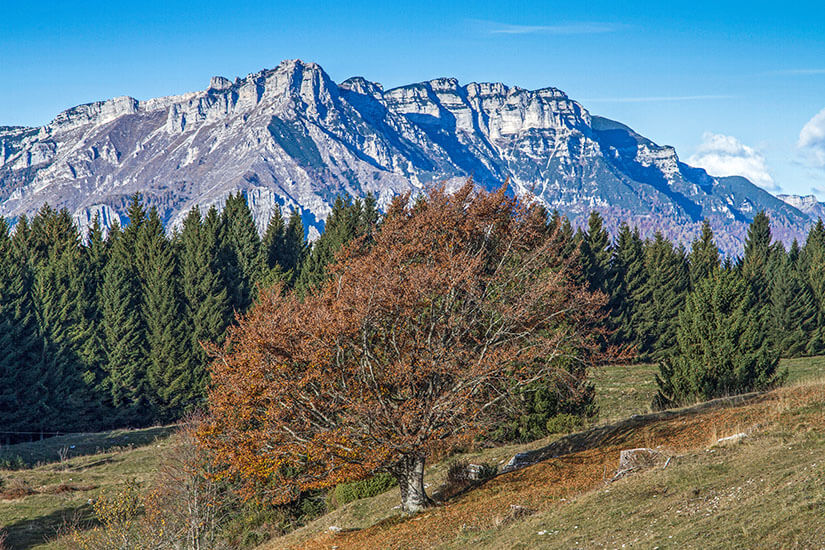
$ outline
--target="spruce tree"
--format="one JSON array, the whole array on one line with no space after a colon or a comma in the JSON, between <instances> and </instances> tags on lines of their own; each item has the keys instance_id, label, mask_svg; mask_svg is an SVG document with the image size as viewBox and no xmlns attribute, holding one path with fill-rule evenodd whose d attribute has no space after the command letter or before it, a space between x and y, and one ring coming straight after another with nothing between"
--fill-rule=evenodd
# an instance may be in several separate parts
<instances>
[{"instance_id":1,"label":"spruce tree","mask_svg":"<svg viewBox=\"0 0 825 550\"><path fill-rule=\"evenodd\" d=\"M656 378L659 389L653 405L659 409L727 395L771 388L780 383L787 374L778 367L779 356L771 345L768 326L768 308L758 302L752 287L736 271L720 271L716 275L704 279L690 295L679 317L676 347L660 365L660 373Z\"/></svg>"},{"instance_id":2,"label":"spruce tree","mask_svg":"<svg viewBox=\"0 0 825 550\"><path fill-rule=\"evenodd\" d=\"M235 195L230 194L221 213L221 244L223 256L223 265L231 306L238 312L245 312L254 298L254 283L260 278L260 239L255 224L244 195L240 191Z\"/></svg>"},{"instance_id":3,"label":"spruce tree","mask_svg":"<svg viewBox=\"0 0 825 550\"><path fill-rule=\"evenodd\" d=\"M754 291L756 300L761 303L767 303L769 299L768 290L769 268L768 264L771 253L771 242L772 238L769 219L764 211L760 211L754 218L748 229L743 255L740 266L743 275L752 287Z\"/></svg>"},{"instance_id":4,"label":"spruce tree","mask_svg":"<svg viewBox=\"0 0 825 550\"><path fill-rule=\"evenodd\" d=\"M294 287L299 275L300 269L306 255L307 248L304 233L304 228L301 216L296 210L293 210L284 231L284 236L280 246L276 247L275 264L279 265L285 281L289 287Z\"/></svg>"},{"instance_id":5,"label":"spruce tree","mask_svg":"<svg viewBox=\"0 0 825 550\"><path fill-rule=\"evenodd\" d=\"M809 233L800 256L799 269L811 291L817 310L817 320L807 347L807 354L814 355L825 353L825 279L822 275L825 271L825 225L820 218Z\"/></svg>"},{"instance_id":6,"label":"spruce tree","mask_svg":"<svg viewBox=\"0 0 825 550\"><path fill-rule=\"evenodd\" d=\"M807 353L816 328L817 318L817 310L813 295L804 275L800 270L799 247L795 240L788 254L778 251L771 258L771 277L769 283L771 340L777 352L783 357L796 357Z\"/></svg>"},{"instance_id":7,"label":"spruce tree","mask_svg":"<svg viewBox=\"0 0 825 550\"><path fill-rule=\"evenodd\" d=\"M0 217L0 311L0 381L0 424L8 431L27 432L44 430L50 412L48 389L44 382L46 378L44 357L43 340L38 328L33 292L34 276L27 257L28 223L26 217L21 217L12 240L8 235L8 224Z\"/></svg>"},{"instance_id":8,"label":"spruce tree","mask_svg":"<svg viewBox=\"0 0 825 550\"><path fill-rule=\"evenodd\" d=\"M646 302L649 296L647 281L648 276L645 264L644 244L639 234L638 228L631 230L627 224L622 224L613 250L608 288L610 297L610 312L609 323L612 330L612 342L617 345L631 345L636 346L640 338L638 331L639 326L640 306Z\"/></svg>"},{"instance_id":9,"label":"spruce tree","mask_svg":"<svg viewBox=\"0 0 825 550\"><path fill-rule=\"evenodd\" d=\"M86 422L94 422L93 396L81 377L85 369L78 351L82 344L76 338L76 330L82 319L83 291L80 238L72 218L64 208L59 213L45 206L32 220L28 252L35 263L33 294L39 329L43 340L45 377L43 381L47 389L51 415L44 419L50 430L73 431L97 427Z\"/></svg>"},{"instance_id":10,"label":"spruce tree","mask_svg":"<svg viewBox=\"0 0 825 550\"><path fill-rule=\"evenodd\" d=\"M645 245L646 288L643 293L644 299L639 301L636 331L638 336L637 350L642 360L658 360L676 345L676 320L683 305L689 284L689 276L686 258L682 248L674 248L673 244L657 232L653 240Z\"/></svg>"},{"instance_id":11,"label":"spruce tree","mask_svg":"<svg viewBox=\"0 0 825 550\"><path fill-rule=\"evenodd\" d=\"M714 274L720 267L720 261L718 249L714 242L712 230L708 221L706 219L703 223L701 235L693 241L688 258L691 288L695 288L701 280Z\"/></svg>"},{"instance_id":12,"label":"spruce tree","mask_svg":"<svg viewBox=\"0 0 825 550\"><path fill-rule=\"evenodd\" d=\"M363 213L363 206L360 200L352 201L350 197L338 196L334 202L332 210L326 222L324 231L308 251L300 270L300 274L296 282L296 289L301 293L309 293L326 279L326 268L334 259L335 254L345 245L368 230L367 223L362 217Z\"/></svg>"},{"instance_id":13,"label":"spruce tree","mask_svg":"<svg viewBox=\"0 0 825 550\"><path fill-rule=\"evenodd\" d=\"M105 268L101 293L103 325L107 354L105 366L106 376L105 382L110 406L118 410L120 418L113 421L137 425L146 424L152 417L152 411L147 398L148 391L146 381L148 355L147 351L146 330L141 313L142 299L140 279L133 261L137 235L127 227L123 232L115 228L110 231L108 238L111 243L111 253Z\"/></svg>"},{"instance_id":14,"label":"spruce tree","mask_svg":"<svg viewBox=\"0 0 825 550\"><path fill-rule=\"evenodd\" d=\"M605 291L609 275L611 255L609 234L604 227L601 215L597 211L592 211L589 218L587 230L581 233L580 255L583 279L592 291Z\"/></svg>"},{"instance_id":15,"label":"spruce tree","mask_svg":"<svg viewBox=\"0 0 825 550\"><path fill-rule=\"evenodd\" d=\"M187 362L191 364L191 394L186 398L189 403L194 402L203 397L206 386L208 356L200 343L212 342L221 343L226 328L231 321L231 310L220 270L219 220L215 207L209 209L206 219L202 220L199 208L193 207L184 220L181 232L176 237L176 247L180 256L180 278L183 297L183 314L181 318L182 333L188 336L188 353Z\"/></svg>"},{"instance_id":16,"label":"spruce tree","mask_svg":"<svg viewBox=\"0 0 825 550\"><path fill-rule=\"evenodd\" d=\"M151 398L158 420L169 421L178 418L195 400L195 384L192 379L194 372L191 362L187 361L184 327L181 323L181 304L178 286L179 276L177 262L172 245L167 238L156 208L152 207L137 239L136 255L147 267L141 280L143 302L141 310L147 331L148 359L146 376Z\"/></svg>"},{"instance_id":17,"label":"spruce tree","mask_svg":"<svg viewBox=\"0 0 825 550\"><path fill-rule=\"evenodd\" d=\"M286 229L286 224L279 208L277 208L269 220L261 244L260 251L259 270L260 276L259 281L264 287L268 287L278 281L283 280L283 272L281 267L278 263L278 256L280 249L284 244Z\"/></svg>"},{"instance_id":18,"label":"spruce tree","mask_svg":"<svg viewBox=\"0 0 825 550\"><path fill-rule=\"evenodd\" d=\"M82 284L82 313L80 321L75 329L75 340L80 343L78 352L84 365L83 378L85 383L97 396L96 401L102 403L105 399L105 389L104 385L105 373L104 366L106 362L105 335L103 331L103 316L101 300L103 278L108 252L98 213L89 229L81 260Z\"/></svg>"}]
</instances>

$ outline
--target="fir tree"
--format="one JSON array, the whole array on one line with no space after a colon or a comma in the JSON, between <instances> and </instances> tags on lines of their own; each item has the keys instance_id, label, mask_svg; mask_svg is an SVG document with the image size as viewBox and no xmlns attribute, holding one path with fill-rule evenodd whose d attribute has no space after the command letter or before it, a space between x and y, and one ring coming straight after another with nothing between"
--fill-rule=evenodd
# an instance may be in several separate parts
<instances>
[{"instance_id":1,"label":"fir tree","mask_svg":"<svg viewBox=\"0 0 825 550\"><path fill-rule=\"evenodd\" d=\"M308 293L326 280L326 268L333 260L335 255L342 247L353 239L372 229L366 225L369 217L364 215L362 202L358 200L352 201L350 197L338 196L335 201L331 212L326 221L324 232L315 242L307 254L300 270L300 274L296 282L296 289L302 293Z\"/></svg>"},{"instance_id":2,"label":"fir tree","mask_svg":"<svg viewBox=\"0 0 825 550\"><path fill-rule=\"evenodd\" d=\"M185 338L180 316L181 307L178 286L179 277L176 258L171 244L167 238L157 211L153 206L138 238L136 255L147 267L141 280L143 301L142 312L145 322L148 348L147 381L151 399L159 419L164 421L175 420L194 400L198 390L193 389L197 384L192 381L193 369L185 353Z\"/></svg>"},{"instance_id":3,"label":"fir tree","mask_svg":"<svg viewBox=\"0 0 825 550\"><path fill-rule=\"evenodd\" d=\"M715 275L702 280L686 301L684 310L679 316L677 336L678 345L660 365L660 374L655 378L660 389L654 402L655 408L663 408L721 396L771 388L783 380L786 373L778 368L779 355L772 348L769 337L767 313L768 308L757 302L753 288L736 272L722 271Z\"/></svg>"},{"instance_id":4,"label":"fir tree","mask_svg":"<svg viewBox=\"0 0 825 550\"><path fill-rule=\"evenodd\" d=\"M251 212L248 207L245 196L239 191L236 195L229 194L221 215L221 242L223 257L222 262L231 305L237 312L245 312L254 298L254 284L259 278L260 239Z\"/></svg>"},{"instance_id":5,"label":"fir tree","mask_svg":"<svg viewBox=\"0 0 825 550\"><path fill-rule=\"evenodd\" d=\"M825 271L825 225L820 218L809 232L805 245L800 254L799 269L811 291L817 310L817 321L807 348L807 354L814 355L825 352L825 279L822 275Z\"/></svg>"},{"instance_id":6,"label":"fir tree","mask_svg":"<svg viewBox=\"0 0 825 550\"><path fill-rule=\"evenodd\" d=\"M794 357L806 354L816 328L817 310L813 295L804 275L799 268L799 248L795 240L788 255L779 250L771 257L771 277L769 283L771 341L779 354L786 357Z\"/></svg>"},{"instance_id":7,"label":"fir tree","mask_svg":"<svg viewBox=\"0 0 825 550\"><path fill-rule=\"evenodd\" d=\"M645 264L644 244L639 234L638 227L631 231L627 224L622 224L616 242L613 247L610 272L611 276L608 286L610 297L610 327L613 331L612 340L615 345L635 345L639 342L640 306L646 302L649 296L649 288L647 284L648 275Z\"/></svg>"},{"instance_id":8,"label":"fir tree","mask_svg":"<svg viewBox=\"0 0 825 550\"><path fill-rule=\"evenodd\" d=\"M259 281L264 287L268 287L278 281L283 280L283 272L281 267L278 263L278 257L280 250L284 245L286 230L286 225L280 210L278 207L274 212L268 222L266 230L262 239L260 250L260 270L259 268L260 277Z\"/></svg>"},{"instance_id":9,"label":"fir tree","mask_svg":"<svg viewBox=\"0 0 825 550\"><path fill-rule=\"evenodd\" d=\"M646 245L645 250L646 288L643 293L645 300L639 300L638 321L635 327L638 335L637 350L643 360L658 360L676 344L676 320L683 305L689 284L689 276L686 258L682 248L674 248L673 244L657 232L653 240Z\"/></svg>"},{"instance_id":10,"label":"fir tree","mask_svg":"<svg viewBox=\"0 0 825 550\"><path fill-rule=\"evenodd\" d=\"M44 382L46 375L44 368L43 341L38 329L32 290L34 277L26 255L25 245L28 239L28 223L25 217L20 218L13 240L8 237L8 224L0 217L0 310L0 381L0 423L9 431L37 431L46 428L44 422L49 416L48 390Z\"/></svg>"},{"instance_id":11,"label":"fir tree","mask_svg":"<svg viewBox=\"0 0 825 550\"><path fill-rule=\"evenodd\" d=\"M688 259L690 274L690 278L691 288L695 288L701 280L714 274L720 268L720 261L718 249L714 242L712 230L708 221L706 219L703 223L701 235L693 241Z\"/></svg>"},{"instance_id":12,"label":"fir tree","mask_svg":"<svg viewBox=\"0 0 825 550\"><path fill-rule=\"evenodd\" d=\"M603 225L603 219L598 212L592 211L589 218L587 230L581 234L580 252L581 256L582 276L592 291L605 291L609 275L611 255L610 246L610 237Z\"/></svg>"},{"instance_id":13,"label":"fir tree","mask_svg":"<svg viewBox=\"0 0 825 550\"><path fill-rule=\"evenodd\" d=\"M184 220L182 229L176 238L176 247L180 256L180 272L183 301L182 330L188 337L189 356L186 361L191 362L191 393L186 400L191 403L203 397L206 386L206 368L208 359L201 342L221 343L226 328L232 319L230 306L220 269L219 224L217 212L213 207L208 211L206 219L202 220L199 208L193 207Z\"/></svg>"},{"instance_id":14,"label":"fir tree","mask_svg":"<svg viewBox=\"0 0 825 550\"><path fill-rule=\"evenodd\" d=\"M127 227L124 231L111 230L108 237L111 242L111 254L105 268L101 293L103 317L103 332L105 336L107 355L104 367L106 374L105 384L108 391L109 405L120 412L120 422L141 425L149 421L152 413L147 397L146 377L147 369L147 353L146 330L141 313L142 300L139 276L133 264L134 245L137 235Z\"/></svg>"},{"instance_id":15,"label":"fir tree","mask_svg":"<svg viewBox=\"0 0 825 550\"><path fill-rule=\"evenodd\" d=\"M771 242L772 238L769 219L764 211L760 211L754 218L748 229L743 255L740 266L743 275L753 288L757 301L761 303L767 303L769 299L768 292L769 269L768 265L771 252Z\"/></svg>"}]
</instances>

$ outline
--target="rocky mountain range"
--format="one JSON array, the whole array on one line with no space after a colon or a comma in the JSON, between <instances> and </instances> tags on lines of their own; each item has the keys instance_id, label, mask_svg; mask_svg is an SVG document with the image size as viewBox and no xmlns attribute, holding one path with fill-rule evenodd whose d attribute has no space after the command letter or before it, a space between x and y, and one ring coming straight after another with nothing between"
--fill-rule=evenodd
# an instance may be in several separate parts
<instances>
[{"instance_id":1,"label":"rocky mountain range","mask_svg":"<svg viewBox=\"0 0 825 550\"><path fill-rule=\"evenodd\" d=\"M157 205L165 222L174 228L193 205L221 205L230 192L244 191L261 231L276 208L299 210L312 238L321 230L337 194L375 195L381 208L400 192L418 191L437 181L455 185L471 177L479 185L492 190L507 182L512 192L538 201L581 224L593 208L603 213L612 229L623 221L639 226L645 236L657 230L685 243L697 234L703 218L711 222L722 250L732 254L740 252L748 222L762 208L770 214L775 235L786 241L803 236L807 228L825 209L806 198L787 196L777 198L742 177L710 177L704 170L683 164L672 147L658 145L620 123L593 115L557 88L529 90L497 83L460 84L452 77L388 89L358 76L336 85L318 64L292 60L233 81L214 76L206 90L143 101L126 96L79 106L64 111L44 127L0 127L0 214L13 220L36 211L44 203L69 208L82 228L98 213L106 226L117 219L124 223L128 196L139 191L147 204Z\"/></svg>"}]
</instances>

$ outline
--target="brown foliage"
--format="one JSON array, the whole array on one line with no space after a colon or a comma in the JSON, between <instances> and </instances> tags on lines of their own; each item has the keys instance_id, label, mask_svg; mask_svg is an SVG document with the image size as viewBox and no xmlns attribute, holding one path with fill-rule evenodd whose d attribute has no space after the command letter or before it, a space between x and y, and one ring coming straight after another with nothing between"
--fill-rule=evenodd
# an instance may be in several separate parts
<instances>
[{"instance_id":1,"label":"brown foliage","mask_svg":"<svg viewBox=\"0 0 825 550\"><path fill-rule=\"evenodd\" d=\"M322 488L384 469L400 477L419 474L425 457L433 459L470 440L498 419L514 388L564 373L573 392L597 352L598 328L604 297L575 286L570 260L562 251L570 248L556 227L548 226L544 215L506 196L503 189L495 193L476 191L470 183L452 195L438 188L410 206L408 196L394 202L372 243L356 242L343 251L330 271L331 278L319 291L302 300L278 287L262 292L259 303L232 330L213 363L209 423L200 433L201 442L215 453L224 477L243 481L247 496L261 496L274 503L292 500L303 490Z\"/></svg>"}]
</instances>

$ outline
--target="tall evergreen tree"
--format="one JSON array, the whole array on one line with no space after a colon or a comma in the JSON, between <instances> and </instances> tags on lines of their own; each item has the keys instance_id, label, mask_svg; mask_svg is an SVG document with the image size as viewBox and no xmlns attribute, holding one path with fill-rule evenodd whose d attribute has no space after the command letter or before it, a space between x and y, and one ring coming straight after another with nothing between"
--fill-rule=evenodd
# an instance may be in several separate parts
<instances>
[{"instance_id":1,"label":"tall evergreen tree","mask_svg":"<svg viewBox=\"0 0 825 550\"><path fill-rule=\"evenodd\" d=\"M709 223L706 219L703 223L701 235L693 241L688 258L691 288L695 288L700 281L714 274L720 268L720 261L718 249L714 242L713 233Z\"/></svg>"},{"instance_id":2,"label":"tall evergreen tree","mask_svg":"<svg viewBox=\"0 0 825 550\"><path fill-rule=\"evenodd\" d=\"M198 391L192 377L194 369L187 356L184 328L181 323L181 309L177 261L171 244L166 237L157 209L152 207L138 237L136 255L147 267L141 280L143 301L141 309L147 331L148 359L146 376L152 402L158 419L165 421L173 420L195 401Z\"/></svg>"},{"instance_id":3,"label":"tall evergreen tree","mask_svg":"<svg viewBox=\"0 0 825 550\"><path fill-rule=\"evenodd\" d=\"M176 236L176 247L180 256L180 275L183 303L182 325L184 334L188 336L189 361L191 365L191 393L186 399L191 403L203 397L206 388L207 374L206 370L208 358L201 342L222 342L224 331L232 319L230 306L220 269L219 218L214 206L208 211L206 219L202 220L199 208L193 207L184 220L181 232Z\"/></svg>"},{"instance_id":4,"label":"tall evergreen tree","mask_svg":"<svg viewBox=\"0 0 825 550\"><path fill-rule=\"evenodd\" d=\"M772 255L769 284L771 341L779 354L786 357L796 357L807 353L816 328L817 316L817 308L811 291L804 274L800 270L799 247L795 240L788 255L779 249Z\"/></svg>"},{"instance_id":5,"label":"tall evergreen tree","mask_svg":"<svg viewBox=\"0 0 825 550\"><path fill-rule=\"evenodd\" d=\"M676 248L657 231L654 237L645 247L645 267L647 274L645 300L639 303L637 331L637 350L643 360L659 360L676 345L676 320L683 305L689 284L689 276L686 258L682 248Z\"/></svg>"},{"instance_id":6,"label":"tall evergreen tree","mask_svg":"<svg viewBox=\"0 0 825 550\"><path fill-rule=\"evenodd\" d=\"M638 331L640 323L640 306L648 300L649 290L647 283L648 275L645 264L644 244L639 234L638 228L631 230L627 224L622 224L616 242L613 247L610 272L611 276L608 286L610 297L610 315L609 320L613 343L617 345L636 345L640 339Z\"/></svg>"},{"instance_id":7,"label":"tall evergreen tree","mask_svg":"<svg viewBox=\"0 0 825 550\"><path fill-rule=\"evenodd\" d=\"M589 218L587 230L581 233L580 253L581 257L582 275L591 290L598 291L605 291L609 275L611 255L609 234L604 227L601 215L597 211L592 211Z\"/></svg>"},{"instance_id":8,"label":"tall evergreen tree","mask_svg":"<svg viewBox=\"0 0 825 550\"><path fill-rule=\"evenodd\" d=\"M289 287L293 287L298 279L300 269L305 257L307 249L304 232L304 228L301 216L297 211L293 210L287 223L284 233L283 239L278 247L276 247L275 262L281 269L285 281Z\"/></svg>"},{"instance_id":9,"label":"tall evergreen tree","mask_svg":"<svg viewBox=\"0 0 825 550\"><path fill-rule=\"evenodd\" d=\"M770 388L781 382L787 373L778 367L779 354L772 349L768 328L767 309L757 302L753 288L735 271L720 271L716 275L704 279L690 295L679 318L677 336L678 346L667 354L667 358L660 365L660 374L656 378L659 388L653 407L663 408L726 395Z\"/></svg>"},{"instance_id":10,"label":"tall evergreen tree","mask_svg":"<svg viewBox=\"0 0 825 550\"><path fill-rule=\"evenodd\" d=\"M80 240L76 227L69 213L64 209L58 212L46 206L32 220L28 254L35 263L33 294L40 335L43 339L45 377L43 381L48 391L49 415L43 419L51 430L77 430L97 427L85 423L94 419L93 392L84 383L82 374L85 369L78 351L82 344L76 340L76 330L82 319L83 309L83 287Z\"/></svg>"},{"instance_id":11,"label":"tall evergreen tree","mask_svg":"<svg viewBox=\"0 0 825 550\"><path fill-rule=\"evenodd\" d=\"M223 256L223 266L231 305L237 312L245 312L254 298L254 283L259 279L260 239L250 210L243 193L239 191L236 195L229 194L221 215L221 244Z\"/></svg>"},{"instance_id":12,"label":"tall evergreen tree","mask_svg":"<svg viewBox=\"0 0 825 550\"><path fill-rule=\"evenodd\" d=\"M809 232L805 245L800 254L799 269L811 291L817 310L817 320L806 352L811 355L825 353L825 279L822 275L825 271L825 225L820 218Z\"/></svg>"},{"instance_id":13,"label":"tall evergreen tree","mask_svg":"<svg viewBox=\"0 0 825 550\"><path fill-rule=\"evenodd\" d=\"M110 230L108 238L111 242L111 254L105 267L101 295L103 318L103 331L105 336L107 355L105 366L106 376L105 384L109 395L109 405L119 411L120 418L115 421L136 425L146 424L153 416L148 398L146 379L148 357L145 325L141 313L142 299L140 279L133 262L134 250L137 235L127 227L125 231Z\"/></svg>"},{"instance_id":14,"label":"tall evergreen tree","mask_svg":"<svg viewBox=\"0 0 825 550\"><path fill-rule=\"evenodd\" d=\"M373 229L366 224L373 223L369 214L365 215L364 204L359 200L354 201L349 197L338 196L335 201L331 212L326 221L324 231L309 250L301 267L299 276L296 282L296 289L302 293L306 293L319 286L326 278L326 268L334 259L335 254L345 245L355 238L365 234Z\"/></svg>"},{"instance_id":15,"label":"tall evergreen tree","mask_svg":"<svg viewBox=\"0 0 825 550\"><path fill-rule=\"evenodd\" d=\"M85 368L82 376L86 385L92 389L97 397L94 401L102 403L106 401L104 383L106 358L105 335L103 331L103 318L101 294L108 251L103 235L99 214L94 217L88 232L86 245L81 259L82 285L82 313L80 321L75 329L75 340L80 343L78 352Z\"/></svg>"},{"instance_id":16,"label":"tall evergreen tree","mask_svg":"<svg viewBox=\"0 0 825 550\"><path fill-rule=\"evenodd\" d=\"M259 282L265 287L269 287L277 281L283 280L284 274L282 268L278 263L278 259L281 247L283 247L286 233L286 224L279 208L274 211L268 222L267 227L261 242L260 253L260 267L259 271L260 275Z\"/></svg>"},{"instance_id":17,"label":"tall evergreen tree","mask_svg":"<svg viewBox=\"0 0 825 550\"><path fill-rule=\"evenodd\" d=\"M771 244L772 238L769 219L765 211L760 211L754 218L748 229L743 255L740 265L742 273L745 278L753 288L757 301L761 303L767 303L769 299L768 291L769 269L769 260L771 253Z\"/></svg>"},{"instance_id":18,"label":"tall evergreen tree","mask_svg":"<svg viewBox=\"0 0 825 550\"><path fill-rule=\"evenodd\" d=\"M0 421L7 431L25 432L43 430L46 426L43 421L49 417L48 389L45 384L46 374L44 367L43 341L38 328L33 293L33 275L26 253L28 234L28 223L25 217L20 218L13 240L8 237L8 224L0 217L0 309L0 381Z\"/></svg>"}]
</instances>

